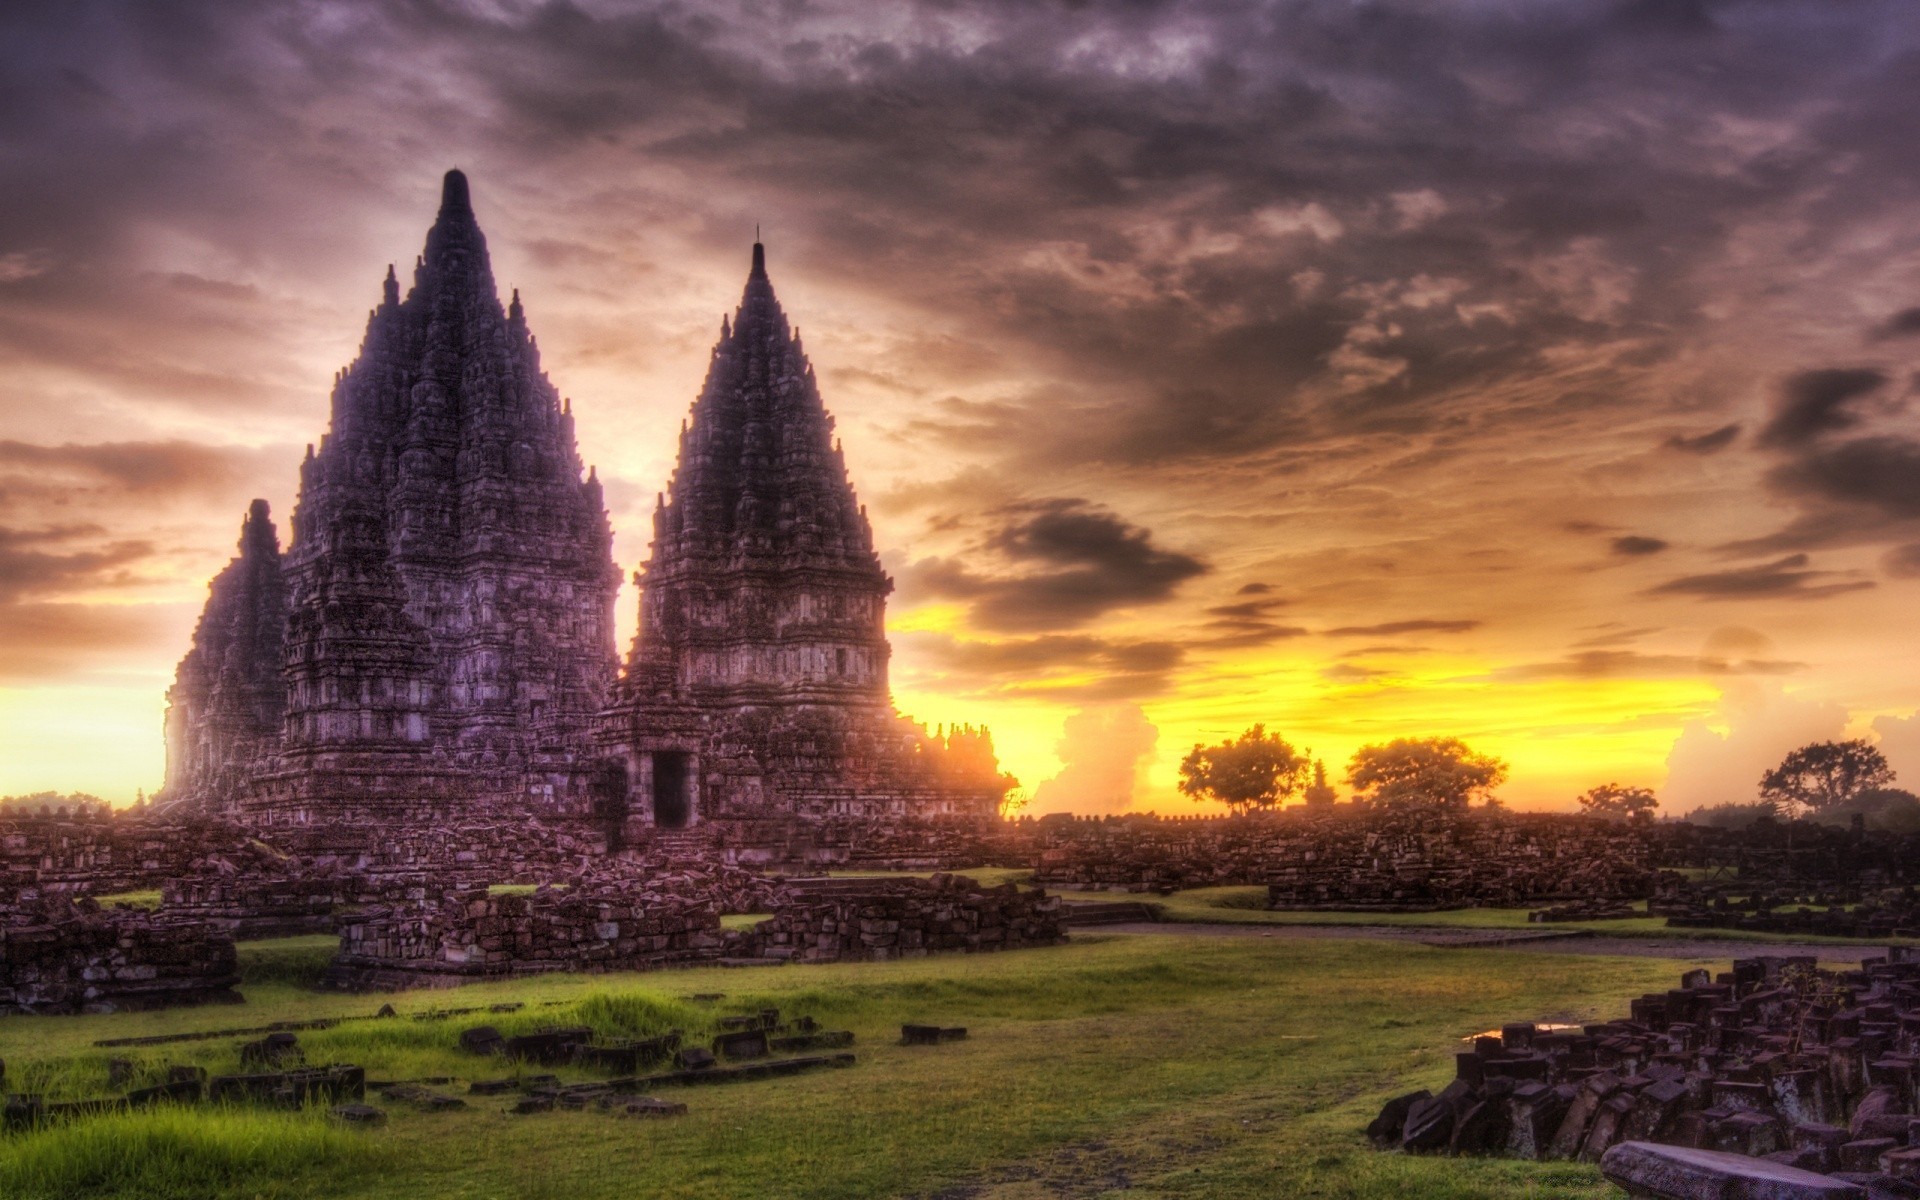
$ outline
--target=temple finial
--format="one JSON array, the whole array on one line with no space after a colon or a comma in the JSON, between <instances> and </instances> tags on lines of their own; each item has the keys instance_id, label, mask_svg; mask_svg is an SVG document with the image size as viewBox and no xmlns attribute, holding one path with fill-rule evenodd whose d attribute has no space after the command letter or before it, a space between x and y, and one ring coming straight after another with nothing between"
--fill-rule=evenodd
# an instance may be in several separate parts
<instances>
[{"instance_id":1,"label":"temple finial","mask_svg":"<svg viewBox=\"0 0 1920 1200\"><path fill-rule=\"evenodd\" d=\"M442 212L460 212L471 213L471 208L468 181L463 172L456 168L447 172L443 179Z\"/></svg>"},{"instance_id":2,"label":"temple finial","mask_svg":"<svg viewBox=\"0 0 1920 1200\"><path fill-rule=\"evenodd\" d=\"M760 239L760 226L756 224L755 240L752 250L752 266L750 274L756 277L762 277L766 275L765 256L764 247Z\"/></svg>"}]
</instances>

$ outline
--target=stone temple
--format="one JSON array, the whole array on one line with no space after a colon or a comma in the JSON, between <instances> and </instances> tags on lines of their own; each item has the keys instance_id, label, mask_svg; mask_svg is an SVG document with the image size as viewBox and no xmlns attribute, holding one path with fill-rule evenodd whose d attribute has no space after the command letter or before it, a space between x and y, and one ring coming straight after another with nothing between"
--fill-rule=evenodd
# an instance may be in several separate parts
<instances>
[{"instance_id":1,"label":"stone temple","mask_svg":"<svg viewBox=\"0 0 1920 1200\"><path fill-rule=\"evenodd\" d=\"M1008 786L984 729L933 735L892 708L884 604L893 584L881 567L810 365L775 296L758 243L739 310L723 324L705 384L682 431L678 467L655 512L651 557L634 578L641 595L639 632L623 665L615 653L612 535L596 475L582 468L569 407L545 374L517 292L503 308L463 174L452 172L405 298L390 268L356 361L335 379L329 432L307 456L285 551L263 500L252 503L236 557L219 575L168 698L165 805L263 825L373 831L394 823L522 814L598 826L612 849L662 838L708 837L731 846L793 843L851 823L992 818Z\"/></svg>"}]
</instances>

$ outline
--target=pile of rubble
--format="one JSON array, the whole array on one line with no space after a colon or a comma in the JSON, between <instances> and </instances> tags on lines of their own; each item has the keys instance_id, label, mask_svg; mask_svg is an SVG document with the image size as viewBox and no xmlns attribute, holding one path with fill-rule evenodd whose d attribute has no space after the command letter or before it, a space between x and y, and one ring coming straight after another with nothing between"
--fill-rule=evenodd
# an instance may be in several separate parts
<instances>
[{"instance_id":1,"label":"pile of rubble","mask_svg":"<svg viewBox=\"0 0 1920 1200\"><path fill-rule=\"evenodd\" d=\"M793 882L780 897L773 918L738 936L735 953L742 956L808 961L879 961L947 952L978 952L1064 943L1061 902L1040 889L1023 891L1012 883L988 890L964 876L937 874L930 879L842 879Z\"/></svg>"},{"instance_id":2,"label":"pile of rubble","mask_svg":"<svg viewBox=\"0 0 1920 1200\"><path fill-rule=\"evenodd\" d=\"M1818 970L1810 957L1743 958L1716 979L1704 970L1688 971L1675 990L1634 999L1628 1018L1578 1029L1514 1023L1458 1054L1456 1079L1436 1096L1422 1091L1389 1102L1367 1132L1376 1145L1421 1153L1488 1154L1595 1162L1617 1142L1651 1142L1748 1156L1865 1185L1885 1177L1920 1178L1920 950L1897 947L1851 971Z\"/></svg>"},{"instance_id":3,"label":"pile of rubble","mask_svg":"<svg viewBox=\"0 0 1920 1200\"><path fill-rule=\"evenodd\" d=\"M1860 887L1786 888L1760 886L1737 878L1710 883L1688 881L1673 873L1661 874L1648 910L1654 915L1666 917L1669 927L1723 929L1805 936L1809 935L1882 940L1899 937L1920 937L1920 898L1913 887L1872 891Z\"/></svg>"},{"instance_id":4,"label":"pile of rubble","mask_svg":"<svg viewBox=\"0 0 1920 1200\"><path fill-rule=\"evenodd\" d=\"M350 990L445 986L481 979L560 971L593 972L648 969L718 957L723 944L717 911L710 903L662 891L584 879L564 889L543 886L528 894L490 894L486 888L452 889L419 902L375 906L341 917L341 947L325 978L329 986Z\"/></svg>"},{"instance_id":5,"label":"pile of rubble","mask_svg":"<svg viewBox=\"0 0 1920 1200\"><path fill-rule=\"evenodd\" d=\"M73 901L59 898L13 903L0 909L0 1013L105 1013L214 1002L239 1002L240 996L231 990L238 981L236 948L231 936L199 922L178 920L122 906L105 909L86 897Z\"/></svg>"},{"instance_id":6,"label":"pile of rubble","mask_svg":"<svg viewBox=\"0 0 1920 1200\"><path fill-rule=\"evenodd\" d=\"M1651 885L1651 845L1645 827L1586 818L1528 814L1472 814L1408 819L1383 816L1372 821L1321 827L1316 838L1292 840L1276 848L1267 876L1270 908L1414 911L1480 906L1510 907L1550 900L1622 899L1644 896Z\"/></svg>"},{"instance_id":7,"label":"pile of rubble","mask_svg":"<svg viewBox=\"0 0 1920 1200\"><path fill-rule=\"evenodd\" d=\"M0 809L0 895L107 894L160 887L165 880L205 868L210 859L223 853L243 852L248 840L235 826L211 819L166 822L143 811L113 811L90 807L65 811Z\"/></svg>"},{"instance_id":8,"label":"pile of rubble","mask_svg":"<svg viewBox=\"0 0 1920 1200\"><path fill-rule=\"evenodd\" d=\"M1556 899L1645 897L1650 886L1658 836L1651 828L1562 815L1486 812L1409 814L1341 804L1217 819L1148 818L1037 822L1043 845L1035 852L1035 882L1066 889L1161 893L1202 886L1267 885L1272 908L1359 911L1419 911L1474 906L1511 906Z\"/></svg>"}]
</instances>

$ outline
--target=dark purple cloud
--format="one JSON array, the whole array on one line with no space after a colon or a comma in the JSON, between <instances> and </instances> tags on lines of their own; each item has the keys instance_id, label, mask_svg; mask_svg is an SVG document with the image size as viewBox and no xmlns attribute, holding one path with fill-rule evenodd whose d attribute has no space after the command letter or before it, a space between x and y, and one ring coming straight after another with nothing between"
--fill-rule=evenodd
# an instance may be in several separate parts
<instances>
[{"instance_id":1,"label":"dark purple cloud","mask_svg":"<svg viewBox=\"0 0 1920 1200\"><path fill-rule=\"evenodd\" d=\"M1863 417L1851 407L1889 382L1886 373L1874 368L1830 368L1802 372L1789 378L1783 386L1781 399L1771 419L1759 434L1761 444L1773 448L1793 448L1821 436L1855 427Z\"/></svg>"},{"instance_id":2,"label":"dark purple cloud","mask_svg":"<svg viewBox=\"0 0 1920 1200\"><path fill-rule=\"evenodd\" d=\"M1480 627L1484 622L1476 619L1413 619L1363 626L1347 626L1325 630L1326 636L1339 637L1363 636L1370 637L1393 636L1408 633L1428 632L1437 633L1463 633Z\"/></svg>"},{"instance_id":3,"label":"dark purple cloud","mask_svg":"<svg viewBox=\"0 0 1920 1200\"><path fill-rule=\"evenodd\" d=\"M1699 456L1713 455L1731 446L1741 432L1742 426L1738 423L1731 423L1705 433L1694 435L1672 435L1663 444L1668 448Z\"/></svg>"},{"instance_id":4,"label":"dark purple cloud","mask_svg":"<svg viewBox=\"0 0 1920 1200\"><path fill-rule=\"evenodd\" d=\"M911 565L903 581L915 596L968 601L976 624L984 628L1009 631L1073 628L1111 611L1165 600L1180 583L1207 572L1207 565L1195 557L1156 546L1149 531L1080 499L1056 499L1018 503L992 513L995 523L980 541L980 553L965 562L944 558L923 559ZM1000 569L977 566L982 561L1001 564Z\"/></svg>"},{"instance_id":5,"label":"dark purple cloud","mask_svg":"<svg viewBox=\"0 0 1920 1200\"><path fill-rule=\"evenodd\" d=\"M1848 577L1840 572L1811 569L1809 555L1801 553L1756 566L1674 578L1651 589L1653 594L1676 594L1716 600L1809 599L1830 597L1876 586L1872 581Z\"/></svg>"}]
</instances>

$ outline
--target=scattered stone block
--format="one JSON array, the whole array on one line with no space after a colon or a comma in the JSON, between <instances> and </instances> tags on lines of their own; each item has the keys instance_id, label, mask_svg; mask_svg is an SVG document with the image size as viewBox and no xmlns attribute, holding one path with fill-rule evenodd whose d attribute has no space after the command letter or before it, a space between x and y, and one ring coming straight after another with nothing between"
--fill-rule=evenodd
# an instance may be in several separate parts
<instances>
[{"instance_id":1,"label":"scattered stone block","mask_svg":"<svg viewBox=\"0 0 1920 1200\"><path fill-rule=\"evenodd\" d=\"M490 1055L502 1053L506 1041L497 1028L490 1025L482 1025L463 1030L459 1035L459 1045L462 1050L472 1054Z\"/></svg>"},{"instance_id":2,"label":"scattered stone block","mask_svg":"<svg viewBox=\"0 0 1920 1200\"><path fill-rule=\"evenodd\" d=\"M715 1056L708 1050L698 1047L684 1047L677 1052L677 1062L682 1071L696 1072L712 1069L716 1063Z\"/></svg>"},{"instance_id":3,"label":"scattered stone block","mask_svg":"<svg viewBox=\"0 0 1920 1200\"><path fill-rule=\"evenodd\" d=\"M1631 1196L1671 1200L1866 1200L1867 1192L1853 1183L1748 1156L1642 1142L1623 1142L1609 1149L1600 1162L1602 1173Z\"/></svg>"}]
</instances>

